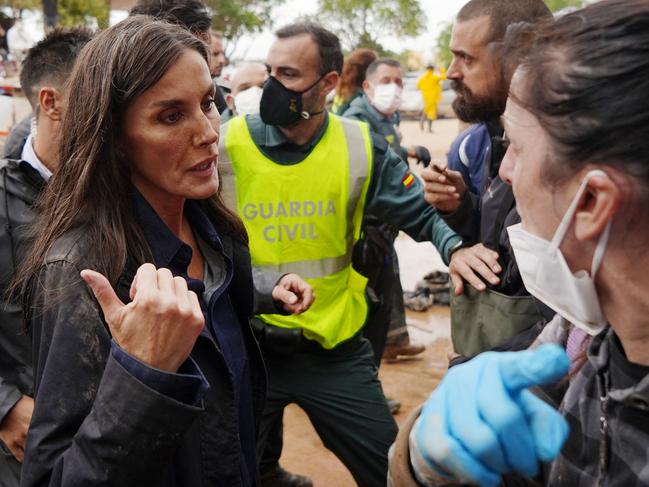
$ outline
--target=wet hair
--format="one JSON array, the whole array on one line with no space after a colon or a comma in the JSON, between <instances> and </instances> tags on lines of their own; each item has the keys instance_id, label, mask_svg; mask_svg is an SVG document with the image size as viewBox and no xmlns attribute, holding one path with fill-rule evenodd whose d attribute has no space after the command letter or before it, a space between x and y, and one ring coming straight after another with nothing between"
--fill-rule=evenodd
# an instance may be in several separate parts
<instances>
[{"instance_id":1,"label":"wet hair","mask_svg":"<svg viewBox=\"0 0 649 487\"><path fill-rule=\"evenodd\" d=\"M645 0L611 0L594 4L541 26L531 41L534 47L519 67L522 78L522 91L511 95L514 100L535 115L551 141L549 169L543 173L547 181L556 181L577 172L589 163L608 164L639 178L645 187L649 187L649 95L649 3Z\"/></svg>"},{"instance_id":2,"label":"wet hair","mask_svg":"<svg viewBox=\"0 0 649 487\"><path fill-rule=\"evenodd\" d=\"M22 63L22 68L20 76L20 84L33 110L39 105L38 96L39 90L46 85L50 85L58 89L62 88L72 71L76 59L82 49L91 39L93 34L90 30L83 28L56 28L50 32L41 40L30 49Z\"/></svg>"},{"instance_id":3,"label":"wet hair","mask_svg":"<svg viewBox=\"0 0 649 487\"><path fill-rule=\"evenodd\" d=\"M157 20L161 20L180 25L184 27L194 34L207 34L210 30L212 16L204 3L199 0L138 0L129 13L130 16L137 15L147 15Z\"/></svg>"},{"instance_id":4,"label":"wet hair","mask_svg":"<svg viewBox=\"0 0 649 487\"><path fill-rule=\"evenodd\" d=\"M141 95L156 84L185 51L195 51L207 62L208 57L207 46L186 29L166 22L155 21L145 16L133 16L98 34L81 53L70 78L68 106L63 119L59 157L59 169L45 189L39 205L39 216L34 225L33 245L12 287L13 296L20 295L24 304L29 304L31 288L35 283L45 256L55 241L72 229L79 229L92 244L83 262L106 276L114 286L127 264L136 267L151 260L151 252L133 212L132 199L131 166L119 143L123 134L123 118L129 106ZM229 233L245 241L245 230L239 218L228 210L217 195L200 203L219 231Z\"/></svg>"},{"instance_id":5,"label":"wet hair","mask_svg":"<svg viewBox=\"0 0 649 487\"><path fill-rule=\"evenodd\" d=\"M345 58L342 70L342 74L339 80L336 92L341 98L345 102L352 98L355 93L362 89L363 82L366 78L367 67L377 58L376 52L370 49L360 48L353 51Z\"/></svg>"},{"instance_id":6,"label":"wet hair","mask_svg":"<svg viewBox=\"0 0 649 487\"><path fill-rule=\"evenodd\" d=\"M400 62L394 59L388 58L379 58L371 63L367 69L366 78L370 77L377 71L380 66L385 65L401 69L402 67Z\"/></svg>"},{"instance_id":7,"label":"wet hair","mask_svg":"<svg viewBox=\"0 0 649 487\"><path fill-rule=\"evenodd\" d=\"M317 44L320 56L320 75L324 75L332 71L340 74L343 67L343 57L341 45L337 36L317 23L308 21L290 24L281 28L274 33L280 39L292 38L301 35L309 35L313 41Z\"/></svg>"},{"instance_id":8,"label":"wet hair","mask_svg":"<svg viewBox=\"0 0 649 487\"><path fill-rule=\"evenodd\" d=\"M502 40L505 36L508 27L512 24L523 22L530 23L535 23L542 19L552 17L551 12L543 0L472 0L462 7L457 16L457 22L466 21L485 16L489 17L490 27L489 32L485 43L489 43Z\"/></svg>"}]
</instances>

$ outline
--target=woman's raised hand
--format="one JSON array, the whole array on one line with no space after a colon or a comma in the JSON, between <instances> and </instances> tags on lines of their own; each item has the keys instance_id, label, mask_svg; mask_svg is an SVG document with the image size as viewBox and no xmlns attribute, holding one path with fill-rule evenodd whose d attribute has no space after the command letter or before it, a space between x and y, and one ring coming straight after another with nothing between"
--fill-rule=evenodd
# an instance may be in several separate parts
<instances>
[{"instance_id":1,"label":"woman's raised hand","mask_svg":"<svg viewBox=\"0 0 649 487\"><path fill-rule=\"evenodd\" d=\"M181 277L176 277L166 268L156 269L153 264L145 263L138 270L130 291L131 302L125 305L116 294L107 278L98 272L86 269L81 272L81 276L92 290L101 307L113 338L122 349L134 357L150 366L169 372L176 372L189 355L204 325L204 317L196 294L188 289L185 279Z\"/></svg>"}]
</instances>

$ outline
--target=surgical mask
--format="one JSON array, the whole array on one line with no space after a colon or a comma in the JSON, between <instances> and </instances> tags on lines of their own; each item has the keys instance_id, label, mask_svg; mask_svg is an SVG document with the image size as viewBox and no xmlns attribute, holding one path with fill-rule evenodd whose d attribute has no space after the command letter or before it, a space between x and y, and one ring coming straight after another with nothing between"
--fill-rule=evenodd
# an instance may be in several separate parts
<instances>
[{"instance_id":1,"label":"surgical mask","mask_svg":"<svg viewBox=\"0 0 649 487\"><path fill-rule=\"evenodd\" d=\"M520 224L511 226L507 229L518 267L525 286L530 293L577 327L592 335L596 335L607 327L607 321L602 312L594 280L603 258L608 243L612 221L609 222L598 240L591 265L590 274L585 270L580 270L573 274L559 248L575 215L578 204L585 190L589 179L595 176L606 176L602 170L593 170L586 175L572 202L559 225L551 242L531 234L523 229Z\"/></svg>"},{"instance_id":2,"label":"surgical mask","mask_svg":"<svg viewBox=\"0 0 649 487\"><path fill-rule=\"evenodd\" d=\"M309 91L321 81L324 76L322 76L306 89L302 91L296 91L288 89L274 77L270 76L264 84L263 92L260 103L260 114L263 122L269 125L284 127L292 125L301 119L308 119L313 115L322 114L324 110L318 112L312 113L303 110L303 94Z\"/></svg>"},{"instance_id":3,"label":"surgical mask","mask_svg":"<svg viewBox=\"0 0 649 487\"><path fill-rule=\"evenodd\" d=\"M253 86L238 93L234 98L234 105L237 115L245 116L246 115L255 115L260 113L260 103L263 92L262 88L257 86Z\"/></svg>"},{"instance_id":4,"label":"surgical mask","mask_svg":"<svg viewBox=\"0 0 649 487\"><path fill-rule=\"evenodd\" d=\"M402 101L402 88L395 83L391 83L389 84L380 84L375 86L373 95L371 101L373 106L380 112L387 115L393 115L399 108Z\"/></svg>"}]
</instances>

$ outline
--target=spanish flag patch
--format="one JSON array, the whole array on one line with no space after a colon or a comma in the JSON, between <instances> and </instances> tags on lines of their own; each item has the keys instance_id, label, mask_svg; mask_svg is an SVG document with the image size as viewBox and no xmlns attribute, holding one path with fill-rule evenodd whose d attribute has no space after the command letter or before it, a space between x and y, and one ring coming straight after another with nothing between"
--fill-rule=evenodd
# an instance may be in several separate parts
<instances>
[{"instance_id":1,"label":"spanish flag patch","mask_svg":"<svg viewBox=\"0 0 649 487\"><path fill-rule=\"evenodd\" d=\"M402 184L407 188L410 188L415 182L415 178L412 173L407 173L402 180Z\"/></svg>"}]
</instances>

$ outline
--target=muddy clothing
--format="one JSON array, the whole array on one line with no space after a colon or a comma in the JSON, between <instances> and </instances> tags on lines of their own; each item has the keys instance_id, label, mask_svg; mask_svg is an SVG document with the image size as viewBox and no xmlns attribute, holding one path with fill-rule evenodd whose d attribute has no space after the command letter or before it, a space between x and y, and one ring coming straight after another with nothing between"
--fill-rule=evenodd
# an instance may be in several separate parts
<instances>
[{"instance_id":1,"label":"muddy clothing","mask_svg":"<svg viewBox=\"0 0 649 487\"><path fill-rule=\"evenodd\" d=\"M647 463L649 452L649 367L637 365L629 362L615 333L609 329L594 337L588 349L588 360L557 397L556 393L562 389L544 387L542 391L537 391L545 400L559 404L558 408L569 423L570 434L558 457L546 465L541 476L536 480L525 479L515 475L505 475L502 486L518 486L587 487L598 485L617 486L649 486L649 467ZM421 485L449 486L458 484L445 480L423 482L424 478L431 476L417 451L411 433L414 423L411 419L409 428L402 428L391 456L391 477L393 487ZM570 327L558 316L544 330L535 344L554 342L565 347ZM405 458L412 460L406 464Z\"/></svg>"},{"instance_id":2,"label":"muddy clothing","mask_svg":"<svg viewBox=\"0 0 649 487\"><path fill-rule=\"evenodd\" d=\"M33 396L33 378L31 341L26 333L21 307L15 303L9 303L4 300L4 294L13 278L17 267L24 257L28 242L28 229L34 218L33 206L45 183L37 171L24 161L12 160L2 160L0 164L0 297L0 365L0 422L23 395ZM0 441L0 486L5 487L19 485L20 465L6 447ZM8 148L12 157L19 159L22 147L13 146Z\"/></svg>"},{"instance_id":3,"label":"muddy clothing","mask_svg":"<svg viewBox=\"0 0 649 487\"><path fill-rule=\"evenodd\" d=\"M265 376L261 356L247 320L253 312L253 285L248 248L219 224L202 202L187 201L185 210L206 262L204 282L186 277L192 249L176 238L149 206L134 204L134 212L152 252L155 266L169 268L174 275L186 278L189 288L197 293L207 322L188 359L174 375L148 367L115 345L92 292L79 277L80 270L94 267L88 259L90 242L81 230L70 231L56 241L48 251L32 292L30 309L29 324L33 333L36 404L28 438L22 486L110 485L131 486L184 486L259 485L253 448L265 396ZM129 263L115 286L121 301L129 302L129 291L136 269ZM152 225L151 212L158 222Z\"/></svg>"}]
</instances>

